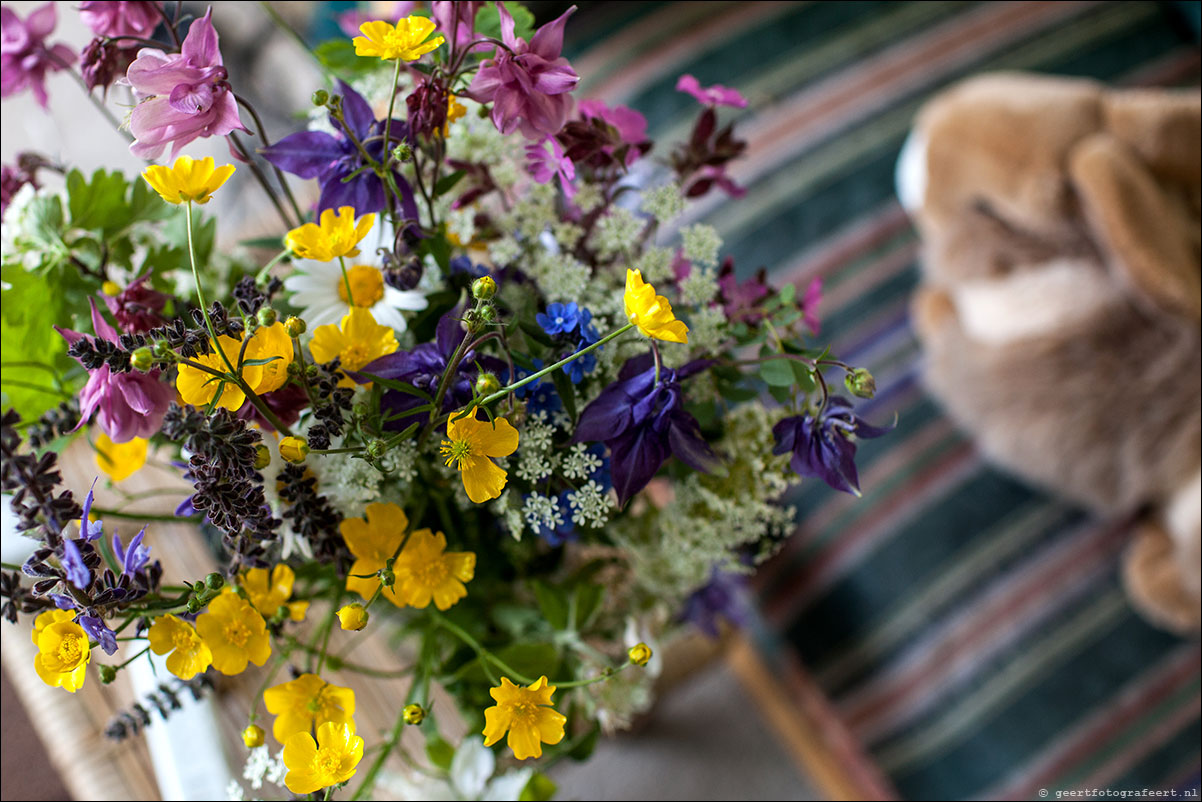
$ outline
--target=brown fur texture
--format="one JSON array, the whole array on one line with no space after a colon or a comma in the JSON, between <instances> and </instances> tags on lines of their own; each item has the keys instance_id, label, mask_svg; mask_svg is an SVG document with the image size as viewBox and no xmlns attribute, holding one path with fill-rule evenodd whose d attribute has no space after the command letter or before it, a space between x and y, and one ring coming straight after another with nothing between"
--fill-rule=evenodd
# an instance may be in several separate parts
<instances>
[{"instance_id":1,"label":"brown fur texture","mask_svg":"<svg viewBox=\"0 0 1202 802\"><path fill-rule=\"evenodd\" d=\"M1017 475L1107 515L1141 514L1145 520L1126 558L1124 574L1132 601L1152 622L1182 633L1199 628L1199 559L1202 513L1191 499L1202 455L1202 304L1200 300L1199 215L1202 180L1199 92L1116 91L1089 81L1006 74L972 78L934 99L921 113L905 158L920 165L918 187L900 187L917 204L911 210L924 243L924 279L913 304L913 321L926 350L926 381L932 392L993 461Z\"/></svg>"}]
</instances>

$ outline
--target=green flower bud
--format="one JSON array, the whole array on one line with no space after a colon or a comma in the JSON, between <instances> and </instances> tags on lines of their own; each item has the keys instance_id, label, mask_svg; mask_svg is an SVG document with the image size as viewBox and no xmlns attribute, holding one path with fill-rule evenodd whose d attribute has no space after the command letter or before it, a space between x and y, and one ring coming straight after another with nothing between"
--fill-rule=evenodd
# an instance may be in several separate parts
<instances>
[{"instance_id":1,"label":"green flower bud","mask_svg":"<svg viewBox=\"0 0 1202 802\"><path fill-rule=\"evenodd\" d=\"M496 295L497 287L495 280L490 276L484 276L477 279L472 283L471 288L473 297L478 300L490 300Z\"/></svg>"},{"instance_id":2,"label":"green flower bud","mask_svg":"<svg viewBox=\"0 0 1202 802\"><path fill-rule=\"evenodd\" d=\"M475 391L477 396L487 396L497 392L500 388L500 383L496 376L490 373L481 373L478 377L475 383Z\"/></svg>"},{"instance_id":3,"label":"green flower bud","mask_svg":"<svg viewBox=\"0 0 1202 802\"><path fill-rule=\"evenodd\" d=\"M407 143L402 142L392 150L392 157L398 162L404 163L410 161L413 157L412 149L410 147Z\"/></svg>"},{"instance_id":4,"label":"green flower bud","mask_svg":"<svg viewBox=\"0 0 1202 802\"><path fill-rule=\"evenodd\" d=\"M377 439L368 443L367 450L368 454L374 459L380 459L387 451L387 444L382 440Z\"/></svg>"},{"instance_id":5,"label":"green flower bud","mask_svg":"<svg viewBox=\"0 0 1202 802\"><path fill-rule=\"evenodd\" d=\"M866 368L857 368L844 376L845 387L856 397L867 399L871 398L875 395L876 387L874 378Z\"/></svg>"},{"instance_id":6,"label":"green flower bud","mask_svg":"<svg viewBox=\"0 0 1202 802\"><path fill-rule=\"evenodd\" d=\"M328 92L322 89L319 89L312 94L312 101L313 105L319 107L327 105L329 101L330 97Z\"/></svg>"},{"instance_id":7,"label":"green flower bud","mask_svg":"<svg viewBox=\"0 0 1202 802\"><path fill-rule=\"evenodd\" d=\"M261 470L267 467L271 461L271 452L265 445L261 444L256 447L255 459L253 465L256 470Z\"/></svg>"},{"instance_id":8,"label":"green flower bud","mask_svg":"<svg viewBox=\"0 0 1202 802\"><path fill-rule=\"evenodd\" d=\"M257 315L258 322L263 326L271 326L278 320L278 314L272 307L264 306L258 310Z\"/></svg>"},{"instance_id":9,"label":"green flower bud","mask_svg":"<svg viewBox=\"0 0 1202 802\"><path fill-rule=\"evenodd\" d=\"M203 606L203 602L197 596L193 596L188 599L186 606L188 613L198 613Z\"/></svg>"},{"instance_id":10,"label":"green flower bud","mask_svg":"<svg viewBox=\"0 0 1202 802\"><path fill-rule=\"evenodd\" d=\"M151 349L147 347L140 347L132 352L130 359L131 365L135 370L143 373L148 371L153 367L154 359Z\"/></svg>"},{"instance_id":11,"label":"green flower bud","mask_svg":"<svg viewBox=\"0 0 1202 802\"><path fill-rule=\"evenodd\" d=\"M116 667L106 664L101 664L98 668L101 683L106 685L111 683L116 679L118 671Z\"/></svg>"},{"instance_id":12,"label":"green flower bud","mask_svg":"<svg viewBox=\"0 0 1202 802\"><path fill-rule=\"evenodd\" d=\"M205 587L211 591L219 591L225 584L225 579L220 573L212 572L205 577Z\"/></svg>"},{"instance_id":13,"label":"green flower bud","mask_svg":"<svg viewBox=\"0 0 1202 802\"><path fill-rule=\"evenodd\" d=\"M480 319L486 324L492 324L496 322L497 318L496 308L490 304L480 309L479 312Z\"/></svg>"},{"instance_id":14,"label":"green flower bud","mask_svg":"<svg viewBox=\"0 0 1202 802\"><path fill-rule=\"evenodd\" d=\"M420 704L412 703L405 706L402 713L405 723L409 725L418 725L422 723L427 713Z\"/></svg>"},{"instance_id":15,"label":"green flower bud","mask_svg":"<svg viewBox=\"0 0 1202 802\"><path fill-rule=\"evenodd\" d=\"M641 666L645 666L651 658L653 653L650 647L644 643L640 642L628 650L628 657L631 663Z\"/></svg>"},{"instance_id":16,"label":"green flower bud","mask_svg":"<svg viewBox=\"0 0 1202 802\"><path fill-rule=\"evenodd\" d=\"M292 338L298 338L305 332L307 327L304 320L295 316L289 316L284 323L286 333Z\"/></svg>"}]
</instances>

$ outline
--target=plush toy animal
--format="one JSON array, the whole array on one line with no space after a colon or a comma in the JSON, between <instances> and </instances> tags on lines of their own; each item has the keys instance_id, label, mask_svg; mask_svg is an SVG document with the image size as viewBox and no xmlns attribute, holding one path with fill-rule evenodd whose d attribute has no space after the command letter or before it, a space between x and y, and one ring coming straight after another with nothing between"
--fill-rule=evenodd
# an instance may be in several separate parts
<instances>
[{"instance_id":1,"label":"plush toy animal","mask_svg":"<svg viewBox=\"0 0 1202 802\"><path fill-rule=\"evenodd\" d=\"M926 350L926 384L959 424L976 437L984 454L1005 469L1106 515L1137 514L1141 525L1124 558L1123 574L1131 600L1152 622L1178 632L1197 632L1200 618L1202 395L1200 220L1202 205L1202 146L1199 91L1113 90L1091 81L1013 74L975 77L947 90L924 107L898 164L898 191L924 241L923 282L913 301L913 322Z\"/></svg>"}]
</instances>

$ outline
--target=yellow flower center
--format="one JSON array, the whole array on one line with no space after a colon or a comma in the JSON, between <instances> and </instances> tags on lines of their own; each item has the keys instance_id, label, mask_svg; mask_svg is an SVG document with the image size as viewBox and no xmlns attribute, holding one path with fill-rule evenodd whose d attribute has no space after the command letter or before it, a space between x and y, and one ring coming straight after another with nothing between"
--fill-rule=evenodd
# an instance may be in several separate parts
<instances>
[{"instance_id":1,"label":"yellow flower center","mask_svg":"<svg viewBox=\"0 0 1202 802\"><path fill-rule=\"evenodd\" d=\"M63 637L58 646L56 652L56 656L63 665L70 666L76 665L80 660L83 653L83 649L80 636L75 634L70 634Z\"/></svg>"},{"instance_id":2,"label":"yellow flower center","mask_svg":"<svg viewBox=\"0 0 1202 802\"><path fill-rule=\"evenodd\" d=\"M250 629L243 623L237 620L233 620L226 623L224 630L224 634L227 641L231 644L237 647L243 647L246 643L250 636Z\"/></svg>"},{"instance_id":3,"label":"yellow flower center","mask_svg":"<svg viewBox=\"0 0 1202 802\"><path fill-rule=\"evenodd\" d=\"M339 296L345 302L354 306L370 308L381 301L384 296L384 283L382 271L377 268L365 265L355 265L348 270L346 280L339 278L337 285ZM347 283L348 279L354 299L353 303L347 296Z\"/></svg>"},{"instance_id":4,"label":"yellow flower center","mask_svg":"<svg viewBox=\"0 0 1202 802\"><path fill-rule=\"evenodd\" d=\"M445 561L441 558L431 560L419 565L412 566L411 571L413 579L421 586L429 588L439 588L448 580L450 573Z\"/></svg>"},{"instance_id":5,"label":"yellow flower center","mask_svg":"<svg viewBox=\"0 0 1202 802\"><path fill-rule=\"evenodd\" d=\"M186 630L181 628L174 633L172 637L172 645L175 650L187 651L191 649L193 640L191 633Z\"/></svg>"},{"instance_id":6,"label":"yellow flower center","mask_svg":"<svg viewBox=\"0 0 1202 802\"><path fill-rule=\"evenodd\" d=\"M519 701L513 701L508 704L508 712L512 722L520 726L533 726L535 722L538 710L538 705L526 699Z\"/></svg>"},{"instance_id":7,"label":"yellow flower center","mask_svg":"<svg viewBox=\"0 0 1202 802\"><path fill-rule=\"evenodd\" d=\"M361 342L354 342L347 346L340 355L341 364L342 370L357 370L373 359L373 351L369 345Z\"/></svg>"},{"instance_id":8,"label":"yellow flower center","mask_svg":"<svg viewBox=\"0 0 1202 802\"><path fill-rule=\"evenodd\" d=\"M318 773L328 776L333 776L337 774L341 764L342 757L339 751L331 747L323 747L318 750L315 760L315 768Z\"/></svg>"},{"instance_id":9,"label":"yellow flower center","mask_svg":"<svg viewBox=\"0 0 1202 802\"><path fill-rule=\"evenodd\" d=\"M445 463L448 467L454 464L457 468L462 469L463 463L471 457L472 453L472 446L470 442L466 440L461 440L451 441L443 440L440 449L441 454L447 457Z\"/></svg>"}]
</instances>

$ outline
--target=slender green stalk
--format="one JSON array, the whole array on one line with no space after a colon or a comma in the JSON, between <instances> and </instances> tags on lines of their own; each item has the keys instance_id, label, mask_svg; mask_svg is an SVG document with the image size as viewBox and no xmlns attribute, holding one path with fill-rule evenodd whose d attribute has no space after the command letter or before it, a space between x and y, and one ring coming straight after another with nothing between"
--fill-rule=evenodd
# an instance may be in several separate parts
<instances>
[{"instance_id":1,"label":"slender green stalk","mask_svg":"<svg viewBox=\"0 0 1202 802\"><path fill-rule=\"evenodd\" d=\"M178 516L171 514L160 514L125 512L119 510L96 507L92 507L92 512L103 518L111 517L134 521L161 522L171 522L175 523L199 520L200 515L188 516Z\"/></svg>"},{"instance_id":2,"label":"slender green stalk","mask_svg":"<svg viewBox=\"0 0 1202 802\"><path fill-rule=\"evenodd\" d=\"M343 256L339 255L339 262L345 288L347 295L347 302L349 306L353 308L355 304L352 290L347 269L345 264L345 260Z\"/></svg>"},{"instance_id":3,"label":"slender green stalk","mask_svg":"<svg viewBox=\"0 0 1202 802\"><path fill-rule=\"evenodd\" d=\"M482 645L472 636L460 627L435 610L429 610L428 612L434 622L459 638L483 660L487 660L503 671L505 675L527 685L532 684L534 680L518 672Z\"/></svg>"}]
</instances>

